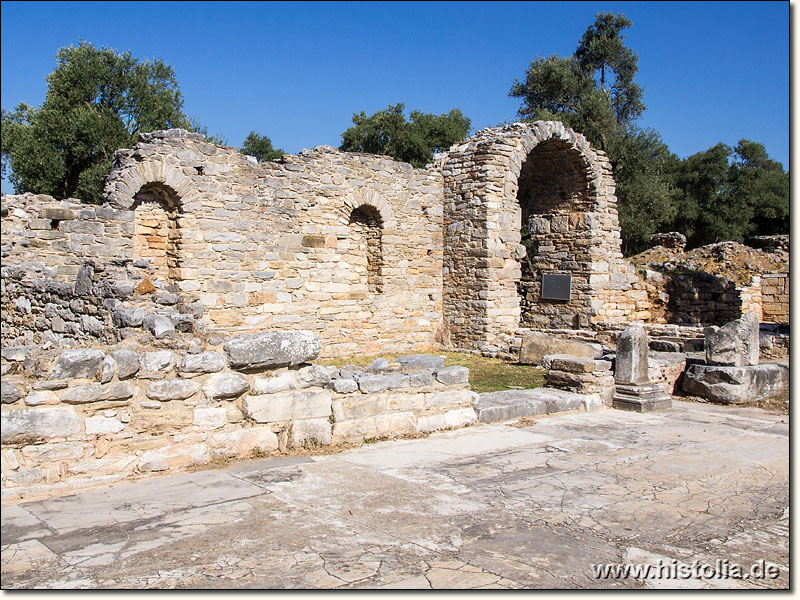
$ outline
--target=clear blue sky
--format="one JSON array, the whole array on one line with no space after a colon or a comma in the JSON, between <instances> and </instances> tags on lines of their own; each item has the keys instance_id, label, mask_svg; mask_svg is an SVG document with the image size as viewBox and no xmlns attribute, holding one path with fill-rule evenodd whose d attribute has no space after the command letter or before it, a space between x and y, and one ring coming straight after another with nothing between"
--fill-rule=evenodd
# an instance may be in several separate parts
<instances>
[{"instance_id":1,"label":"clear blue sky","mask_svg":"<svg viewBox=\"0 0 800 600\"><path fill-rule=\"evenodd\" d=\"M355 112L374 112L401 100L409 108L438 114L457 107L472 119L474 131L514 118L520 102L506 96L515 78L523 78L526 66L538 55L572 55L581 36L599 11L623 12L633 23L625 42L640 55L638 78L648 107L640 124L658 130L672 151L683 157L721 142L733 145L742 137L763 143L772 157L789 167L789 2L399 2L395 3L119 2L2 2L0 47L2 108L11 109L20 101L39 107L46 92L45 78L54 68L57 49L84 40L144 58L160 58L173 66L185 98L184 110L237 147L251 129L270 137L274 145L292 153L321 144L338 145Z\"/></svg>"}]
</instances>

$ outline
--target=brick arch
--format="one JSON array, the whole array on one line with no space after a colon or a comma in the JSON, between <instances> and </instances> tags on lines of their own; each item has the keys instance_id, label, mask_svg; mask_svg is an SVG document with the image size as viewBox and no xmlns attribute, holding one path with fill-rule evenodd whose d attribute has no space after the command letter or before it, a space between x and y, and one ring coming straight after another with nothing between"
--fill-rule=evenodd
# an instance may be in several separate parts
<instances>
[{"instance_id":1,"label":"brick arch","mask_svg":"<svg viewBox=\"0 0 800 600\"><path fill-rule=\"evenodd\" d=\"M529 327L560 327L589 324L601 320L611 320L612 295L625 292L623 276L611 282L612 274L629 272L621 255L614 183L606 156L592 148L585 137L556 122L538 122L485 129L465 142L451 148L442 164L445 187L444 243L445 250L444 303L445 320L454 343L467 347L504 344L513 338L521 325ZM531 194L531 186L540 188L537 226L542 227L536 264L532 269L537 284L531 289L523 289L525 250L521 245L522 209L518 199L520 192ZM540 298L542 274L570 274L574 280L572 301L558 303Z\"/></svg>"}]
</instances>

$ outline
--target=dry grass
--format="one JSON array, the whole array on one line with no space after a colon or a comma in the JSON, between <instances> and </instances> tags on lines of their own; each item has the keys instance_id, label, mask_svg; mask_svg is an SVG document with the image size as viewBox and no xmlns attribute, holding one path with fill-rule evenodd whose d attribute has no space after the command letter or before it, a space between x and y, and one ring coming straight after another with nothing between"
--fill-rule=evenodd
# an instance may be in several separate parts
<instances>
[{"instance_id":1,"label":"dry grass","mask_svg":"<svg viewBox=\"0 0 800 600\"><path fill-rule=\"evenodd\" d=\"M487 358L476 354L456 352L438 352L434 355L445 357L445 366L464 366L470 369L470 383L472 390L480 393L513 389L526 389L544 386L544 373L541 368L513 363L500 359ZM319 360L315 361L318 365L337 366L349 365L367 366L379 356L355 356ZM403 353L383 355L390 363Z\"/></svg>"}]
</instances>

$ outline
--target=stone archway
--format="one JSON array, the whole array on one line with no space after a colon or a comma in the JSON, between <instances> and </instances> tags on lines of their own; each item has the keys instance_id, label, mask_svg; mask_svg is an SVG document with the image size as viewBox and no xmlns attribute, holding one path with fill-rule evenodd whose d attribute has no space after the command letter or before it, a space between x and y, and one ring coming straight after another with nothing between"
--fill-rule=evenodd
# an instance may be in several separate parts
<instances>
[{"instance_id":1,"label":"stone archway","mask_svg":"<svg viewBox=\"0 0 800 600\"><path fill-rule=\"evenodd\" d=\"M445 188L444 227L444 318L454 344L468 348L511 343L521 326L538 328L569 327L603 321L623 320L627 315L622 297L634 280L633 269L622 257L611 167L604 154L593 149L583 136L566 128L559 122L538 122L485 129L467 141L452 148L442 163ZM553 274L569 277L569 300L554 300L542 294L542 282ZM523 240L523 211L526 217L527 240Z\"/></svg>"},{"instance_id":2,"label":"stone archway","mask_svg":"<svg viewBox=\"0 0 800 600\"><path fill-rule=\"evenodd\" d=\"M134 214L133 245L133 259L143 258L149 261L155 278L165 283L171 283L180 279L180 256L181 234L179 226L180 201L176 192L170 187L160 182L153 182L144 185L134 194L131 209Z\"/></svg>"}]
</instances>

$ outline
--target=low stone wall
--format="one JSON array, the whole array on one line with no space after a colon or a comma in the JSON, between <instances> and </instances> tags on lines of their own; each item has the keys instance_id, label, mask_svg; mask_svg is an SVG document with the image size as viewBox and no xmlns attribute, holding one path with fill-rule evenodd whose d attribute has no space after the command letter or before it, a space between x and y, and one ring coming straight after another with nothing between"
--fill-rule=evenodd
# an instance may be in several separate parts
<instances>
[{"instance_id":1,"label":"low stone wall","mask_svg":"<svg viewBox=\"0 0 800 600\"><path fill-rule=\"evenodd\" d=\"M478 396L469 390L467 368L445 367L443 358L415 354L393 365L378 361L365 370L358 367L327 367L307 363L320 353L320 338L310 331L245 334L210 347L188 337L182 349L166 348L156 340L145 346L130 341L113 347L69 349L56 352L38 347L5 348L2 352L2 497L12 499L73 490L234 458L273 453L289 453L298 448L360 442L366 439L419 433L471 424L477 420L471 404Z\"/></svg>"},{"instance_id":2,"label":"low stone wall","mask_svg":"<svg viewBox=\"0 0 800 600\"><path fill-rule=\"evenodd\" d=\"M769 323L789 324L789 273L782 274L766 274L761 277L761 292L762 322Z\"/></svg>"}]
</instances>

